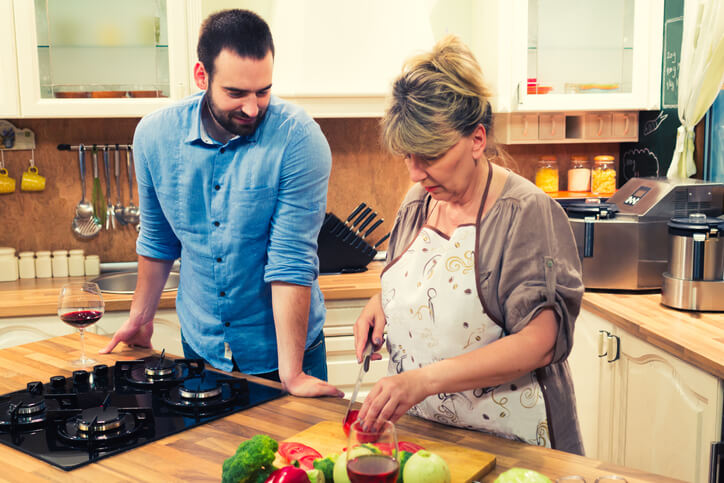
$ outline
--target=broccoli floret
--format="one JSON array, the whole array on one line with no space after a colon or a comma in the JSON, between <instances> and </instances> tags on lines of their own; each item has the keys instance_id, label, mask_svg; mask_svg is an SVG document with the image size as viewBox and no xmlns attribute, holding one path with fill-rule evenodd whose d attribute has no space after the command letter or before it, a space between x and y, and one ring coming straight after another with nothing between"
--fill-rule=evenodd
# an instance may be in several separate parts
<instances>
[{"instance_id":1,"label":"broccoli floret","mask_svg":"<svg viewBox=\"0 0 724 483\"><path fill-rule=\"evenodd\" d=\"M275 469L272 464L275 458L275 454L278 448L278 443L273 439L265 435L255 435L254 437L241 443L238 447L235 454L223 462L222 483L254 483L259 482L263 483L269 475Z\"/></svg>"},{"instance_id":2,"label":"broccoli floret","mask_svg":"<svg viewBox=\"0 0 724 483\"><path fill-rule=\"evenodd\" d=\"M335 463L338 458L338 454L331 454L324 458L313 460L313 468L320 470L323 474L326 482L333 482L333 472Z\"/></svg>"},{"instance_id":3,"label":"broccoli floret","mask_svg":"<svg viewBox=\"0 0 724 483\"><path fill-rule=\"evenodd\" d=\"M404 467L407 461L413 454L413 453L406 451L400 451L398 454L399 471L396 483L402 483L403 479L402 475L403 473Z\"/></svg>"}]
</instances>

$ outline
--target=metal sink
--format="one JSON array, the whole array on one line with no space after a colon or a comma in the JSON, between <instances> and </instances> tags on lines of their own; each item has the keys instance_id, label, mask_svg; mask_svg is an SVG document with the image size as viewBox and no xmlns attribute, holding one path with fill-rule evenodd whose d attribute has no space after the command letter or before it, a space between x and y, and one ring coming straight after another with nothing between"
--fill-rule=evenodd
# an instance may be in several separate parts
<instances>
[{"instance_id":1,"label":"metal sink","mask_svg":"<svg viewBox=\"0 0 724 483\"><path fill-rule=\"evenodd\" d=\"M135 290L137 279L137 272L117 272L103 275L96 278L90 281L97 283L102 293L127 294L132 294ZM179 284L179 272L171 271L165 285L162 291L172 291L177 289Z\"/></svg>"}]
</instances>

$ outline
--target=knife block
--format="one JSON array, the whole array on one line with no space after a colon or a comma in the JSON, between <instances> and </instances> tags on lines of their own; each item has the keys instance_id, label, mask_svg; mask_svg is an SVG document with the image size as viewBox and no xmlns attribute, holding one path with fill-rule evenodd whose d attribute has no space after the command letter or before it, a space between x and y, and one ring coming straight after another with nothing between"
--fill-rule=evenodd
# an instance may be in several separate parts
<instances>
[{"instance_id":1,"label":"knife block","mask_svg":"<svg viewBox=\"0 0 724 483\"><path fill-rule=\"evenodd\" d=\"M318 253L320 269L320 273L332 273L361 272L366 270L367 266L378 252L373 248L332 213L327 213L318 237Z\"/></svg>"}]
</instances>

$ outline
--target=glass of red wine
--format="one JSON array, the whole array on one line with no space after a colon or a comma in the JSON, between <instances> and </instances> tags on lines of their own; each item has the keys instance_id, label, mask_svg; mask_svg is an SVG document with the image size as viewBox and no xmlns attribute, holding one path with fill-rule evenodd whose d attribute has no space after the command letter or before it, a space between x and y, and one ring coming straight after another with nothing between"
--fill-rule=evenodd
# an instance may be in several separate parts
<instances>
[{"instance_id":1,"label":"glass of red wine","mask_svg":"<svg viewBox=\"0 0 724 483\"><path fill-rule=\"evenodd\" d=\"M80 359L70 362L75 366L89 366L97 361L85 357L84 329L98 321L104 313L104 302L98 284L91 282L72 282L63 286L60 293L58 304L58 314L61 320L67 324L78 329L80 333L81 345L81 354Z\"/></svg>"},{"instance_id":2,"label":"glass of red wine","mask_svg":"<svg viewBox=\"0 0 724 483\"><path fill-rule=\"evenodd\" d=\"M387 421L375 428L363 428L361 420L356 420L350 428L346 453L346 464L347 474L351 483L392 483L396 481L399 470L397 437L393 422Z\"/></svg>"}]
</instances>

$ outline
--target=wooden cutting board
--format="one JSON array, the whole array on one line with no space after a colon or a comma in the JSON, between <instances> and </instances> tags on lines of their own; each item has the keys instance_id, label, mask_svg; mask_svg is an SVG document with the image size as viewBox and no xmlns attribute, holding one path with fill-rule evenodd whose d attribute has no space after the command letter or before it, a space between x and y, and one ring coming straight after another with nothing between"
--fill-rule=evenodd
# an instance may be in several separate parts
<instances>
[{"instance_id":1,"label":"wooden cutting board","mask_svg":"<svg viewBox=\"0 0 724 483\"><path fill-rule=\"evenodd\" d=\"M448 443L431 441L407 435L401 431L398 435L398 440L411 442L421 445L426 449L441 456L448 463L453 483L479 480L495 467L496 459L494 455L484 452ZM287 442L297 442L305 444L317 450L324 456L334 453L340 454L347 443L341 422L324 421L316 424L299 433L285 440Z\"/></svg>"}]
</instances>

